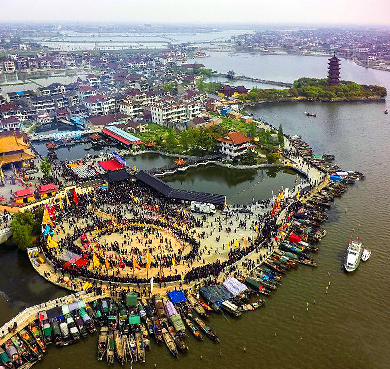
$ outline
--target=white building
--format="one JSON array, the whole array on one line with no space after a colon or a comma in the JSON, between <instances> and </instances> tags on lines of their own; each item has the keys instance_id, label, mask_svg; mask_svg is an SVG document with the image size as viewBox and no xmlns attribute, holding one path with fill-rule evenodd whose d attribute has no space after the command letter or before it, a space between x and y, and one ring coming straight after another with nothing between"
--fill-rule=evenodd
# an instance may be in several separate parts
<instances>
[{"instance_id":1,"label":"white building","mask_svg":"<svg viewBox=\"0 0 390 369\"><path fill-rule=\"evenodd\" d=\"M5 131L9 131L20 130L21 128L21 124L18 119L14 117L10 117L2 120L0 120L0 132Z\"/></svg>"},{"instance_id":2,"label":"white building","mask_svg":"<svg viewBox=\"0 0 390 369\"><path fill-rule=\"evenodd\" d=\"M245 154L249 149L253 149L253 145L251 143L249 138L245 134L240 131L233 132L229 132L225 137L218 138L220 150L221 154L225 155L231 160L236 158L241 155Z\"/></svg>"},{"instance_id":3,"label":"white building","mask_svg":"<svg viewBox=\"0 0 390 369\"><path fill-rule=\"evenodd\" d=\"M200 114L202 110L202 106L197 102L183 103L185 102L166 102L164 103L156 104L151 107L152 122L160 125L167 126L174 123L182 123L191 119Z\"/></svg>"},{"instance_id":4,"label":"white building","mask_svg":"<svg viewBox=\"0 0 390 369\"><path fill-rule=\"evenodd\" d=\"M105 97L97 95L96 96L92 96L88 98L84 101L86 108L87 108L90 115L105 115L110 113L114 111L115 109L115 99L111 97Z\"/></svg>"}]
</instances>

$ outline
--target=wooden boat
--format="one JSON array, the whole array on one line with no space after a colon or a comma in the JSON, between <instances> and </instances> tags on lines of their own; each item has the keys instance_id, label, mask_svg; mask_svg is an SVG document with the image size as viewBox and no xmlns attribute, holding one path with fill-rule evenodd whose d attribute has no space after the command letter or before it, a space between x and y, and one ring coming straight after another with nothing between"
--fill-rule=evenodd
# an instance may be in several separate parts
<instances>
[{"instance_id":1,"label":"wooden boat","mask_svg":"<svg viewBox=\"0 0 390 369\"><path fill-rule=\"evenodd\" d=\"M67 314L66 319L66 323L67 323L71 339L72 342L74 343L79 341L80 339L80 334L75 322L73 318L70 314Z\"/></svg>"},{"instance_id":2,"label":"wooden boat","mask_svg":"<svg viewBox=\"0 0 390 369\"><path fill-rule=\"evenodd\" d=\"M0 365L2 365L7 368L13 369L14 367L14 365L11 360L8 356L6 352L0 347Z\"/></svg>"},{"instance_id":3,"label":"wooden boat","mask_svg":"<svg viewBox=\"0 0 390 369\"><path fill-rule=\"evenodd\" d=\"M80 333L81 337L85 338L87 335L88 334L84 325L84 323L81 317L77 315L75 317L75 322Z\"/></svg>"},{"instance_id":4,"label":"wooden boat","mask_svg":"<svg viewBox=\"0 0 390 369\"><path fill-rule=\"evenodd\" d=\"M29 350L25 343L23 341L18 335L14 335L11 339L12 342L19 352L19 353L25 361L30 361L34 359L37 359L37 356Z\"/></svg>"},{"instance_id":5,"label":"wooden boat","mask_svg":"<svg viewBox=\"0 0 390 369\"><path fill-rule=\"evenodd\" d=\"M170 334L165 327L162 330L162 335L165 343L167 347L171 354L175 357L177 357L178 354L176 346L174 341Z\"/></svg>"},{"instance_id":6,"label":"wooden boat","mask_svg":"<svg viewBox=\"0 0 390 369\"><path fill-rule=\"evenodd\" d=\"M60 329L62 337L62 345L65 346L69 344L70 337L69 330L67 323L65 321L61 321L59 324Z\"/></svg>"},{"instance_id":7,"label":"wooden boat","mask_svg":"<svg viewBox=\"0 0 390 369\"><path fill-rule=\"evenodd\" d=\"M144 324L141 324L141 329L143 341L145 349L150 349L150 340L149 336L148 331Z\"/></svg>"},{"instance_id":8,"label":"wooden boat","mask_svg":"<svg viewBox=\"0 0 390 369\"><path fill-rule=\"evenodd\" d=\"M131 363L133 362L133 358L132 353L127 335L122 335L122 345L123 349L124 357L125 362L129 362Z\"/></svg>"},{"instance_id":9,"label":"wooden boat","mask_svg":"<svg viewBox=\"0 0 390 369\"><path fill-rule=\"evenodd\" d=\"M186 317L185 319L184 317L184 321L189 329L193 335L197 340L201 341L203 340L203 336L201 334L199 330L196 326L190 319Z\"/></svg>"},{"instance_id":10,"label":"wooden boat","mask_svg":"<svg viewBox=\"0 0 390 369\"><path fill-rule=\"evenodd\" d=\"M217 336L212 330L212 329L205 324L200 318L196 317L192 318L195 322L204 333L208 337L212 340L216 342L219 342L219 338ZM190 317L191 319L191 316Z\"/></svg>"},{"instance_id":11,"label":"wooden boat","mask_svg":"<svg viewBox=\"0 0 390 369\"><path fill-rule=\"evenodd\" d=\"M123 365L125 360L123 347L122 344L122 340L120 334L118 330L115 330L114 332L114 336L115 348L116 356L120 364Z\"/></svg>"},{"instance_id":12,"label":"wooden boat","mask_svg":"<svg viewBox=\"0 0 390 369\"><path fill-rule=\"evenodd\" d=\"M107 350L108 329L108 327L103 326L100 331L100 333L98 339L97 355L98 361L104 360L103 359L103 358Z\"/></svg>"},{"instance_id":13,"label":"wooden boat","mask_svg":"<svg viewBox=\"0 0 390 369\"><path fill-rule=\"evenodd\" d=\"M192 308L197 312L200 316L207 317L207 314L204 307L202 305L192 294L188 293L187 294L187 299Z\"/></svg>"},{"instance_id":14,"label":"wooden boat","mask_svg":"<svg viewBox=\"0 0 390 369\"><path fill-rule=\"evenodd\" d=\"M146 360L145 355L145 349L141 332L137 332L135 333L136 347L137 345L138 361L144 363L145 363Z\"/></svg>"},{"instance_id":15,"label":"wooden boat","mask_svg":"<svg viewBox=\"0 0 390 369\"><path fill-rule=\"evenodd\" d=\"M17 349L13 344L11 340L9 338L4 345L4 348L7 355L11 361L13 365L18 366L20 366L21 365L23 361L22 358Z\"/></svg>"},{"instance_id":16,"label":"wooden boat","mask_svg":"<svg viewBox=\"0 0 390 369\"><path fill-rule=\"evenodd\" d=\"M131 334L129 338L129 344L132 356L134 362L137 362L138 360L138 355L137 350L136 341L133 334Z\"/></svg>"},{"instance_id":17,"label":"wooden boat","mask_svg":"<svg viewBox=\"0 0 390 369\"><path fill-rule=\"evenodd\" d=\"M206 310L209 311L213 311L213 309L202 299L200 298L197 300L202 307Z\"/></svg>"},{"instance_id":18,"label":"wooden boat","mask_svg":"<svg viewBox=\"0 0 390 369\"><path fill-rule=\"evenodd\" d=\"M30 323L29 328L29 329L33 336L35 340L38 344L42 352L45 352L46 348L46 344L42 333L39 327L34 323Z\"/></svg>"},{"instance_id":19,"label":"wooden boat","mask_svg":"<svg viewBox=\"0 0 390 369\"><path fill-rule=\"evenodd\" d=\"M53 338L56 346L60 346L63 345L61 332L58 321L54 319L51 321L51 325L53 330Z\"/></svg>"},{"instance_id":20,"label":"wooden boat","mask_svg":"<svg viewBox=\"0 0 390 369\"><path fill-rule=\"evenodd\" d=\"M145 321L145 325L146 325L149 336L150 336L154 334L153 325L153 324L150 318L148 316Z\"/></svg>"},{"instance_id":21,"label":"wooden boat","mask_svg":"<svg viewBox=\"0 0 390 369\"><path fill-rule=\"evenodd\" d=\"M48 320L45 320L43 323L42 327L45 344L47 345L53 342L53 331L51 326Z\"/></svg>"},{"instance_id":22,"label":"wooden boat","mask_svg":"<svg viewBox=\"0 0 390 369\"><path fill-rule=\"evenodd\" d=\"M157 317L153 317L153 321L154 325L153 326L154 336L157 344L161 343L163 340L161 323L159 319Z\"/></svg>"},{"instance_id":23,"label":"wooden boat","mask_svg":"<svg viewBox=\"0 0 390 369\"><path fill-rule=\"evenodd\" d=\"M18 333L20 338L24 341L27 346L38 358L39 359L41 359L43 355L42 354L37 343L35 341L30 333L24 328Z\"/></svg>"},{"instance_id":24,"label":"wooden boat","mask_svg":"<svg viewBox=\"0 0 390 369\"><path fill-rule=\"evenodd\" d=\"M237 306L229 301L223 301L221 305L222 309L229 313L235 317L238 317L242 315L241 311L239 310L238 306Z\"/></svg>"},{"instance_id":25,"label":"wooden boat","mask_svg":"<svg viewBox=\"0 0 390 369\"><path fill-rule=\"evenodd\" d=\"M179 351L183 353L188 352L189 349L188 348L187 344L185 343L184 334L182 334L174 329L174 327L169 325L168 327L168 331L175 343L175 344Z\"/></svg>"},{"instance_id":26,"label":"wooden boat","mask_svg":"<svg viewBox=\"0 0 390 369\"><path fill-rule=\"evenodd\" d=\"M107 351L106 349L107 356L106 354L108 364L113 364L114 362L114 350L115 344L113 334L112 332L108 334L107 345Z\"/></svg>"}]
</instances>

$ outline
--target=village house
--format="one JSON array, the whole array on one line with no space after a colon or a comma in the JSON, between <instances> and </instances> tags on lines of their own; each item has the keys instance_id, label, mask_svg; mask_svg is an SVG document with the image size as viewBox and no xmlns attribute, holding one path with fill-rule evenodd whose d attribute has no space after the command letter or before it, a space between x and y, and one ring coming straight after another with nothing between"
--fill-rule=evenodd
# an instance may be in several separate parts
<instances>
[{"instance_id":1,"label":"village house","mask_svg":"<svg viewBox=\"0 0 390 369\"><path fill-rule=\"evenodd\" d=\"M219 147L221 154L225 155L229 160L233 160L240 156L244 154L249 150L253 149L255 147L251 144L251 140L243 132L239 131L230 132L225 136L217 139L219 142Z\"/></svg>"},{"instance_id":2,"label":"village house","mask_svg":"<svg viewBox=\"0 0 390 369\"><path fill-rule=\"evenodd\" d=\"M105 115L111 113L115 111L115 99L112 97L107 97L99 95L95 95L97 96L92 96L88 98L84 101L86 108L87 108L90 115Z\"/></svg>"}]
</instances>

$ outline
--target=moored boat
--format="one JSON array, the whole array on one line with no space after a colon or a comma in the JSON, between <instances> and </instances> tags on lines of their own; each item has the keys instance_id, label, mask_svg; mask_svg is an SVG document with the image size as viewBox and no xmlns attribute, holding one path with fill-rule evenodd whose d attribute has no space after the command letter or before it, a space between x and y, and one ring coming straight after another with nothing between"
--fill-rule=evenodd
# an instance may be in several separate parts
<instances>
[{"instance_id":1,"label":"moored boat","mask_svg":"<svg viewBox=\"0 0 390 369\"><path fill-rule=\"evenodd\" d=\"M203 336L201 334L199 330L196 326L189 318L185 318L184 320L187 326L195 338L200 341L203 340Z\"/></svg>"},{"instance_id":2,"label":"moored boat","mask_svg":"<svg viewBox=\"0 0 390 369\"><path fill-rule=\"evenodd\" d=\"M347 272L351 272L355 270L356 270L359 265L363 249L362 244L359 240L355 241L350 241L350 242L348 246L346 255L344 263L344 268Z\"/></svg>"},{"instance_id":3,"label":"moored boat","mask_svg":"<svg viewBox=\"0 0 390 369\"><path fill-rule=\"evenodd\" d=\"M174 341L170 334L165 327L162 330L162 336L167 347L171 354L175 357L177 357L178 354L176 346Z\"/></svg>"},{"instance_id":4,"label":"moored boat","mask_svg":"<svg viewBox=\"0 0 390 369\"><path fill-rule=\"evenodd\" d=\"M113 364L114 362L114 346L115 346L113 334L112 332L108 334L107 345L107 352L106 350L107 356L107 363L109 364Z\"/></svg>"},{"instance_id":5,"label":"moored boat","mask_svg":"<svg viewBox=\"0 0 390 369\"><path fill-rule=\"evenodd\" d=\"M361 256L361 260L363 261L367 261L370 257L371 255L371 251L367 249L364 249Z\"/></svg>"},{"instance_id":6,"label":"moored boat","mask_svg":"<svg viewBox=\"0 0 390 369\"><path fill-rule=\"evenodd\" d=\"M100 333L98 339L97 355L98 361L104 360L103 359L103 358L107 350L108 329L108 327L103 326L102 328L101 326Z\"/></svg>"},{"instance_id":7,"label":"moored boat","mask_svg":"<svg viewBox=\"0 0 390 369\"><path fill-rule=\"evenodd\" d=\"M219 338L217 336L210 327L209 327L199 318L197 317L192 318L199 327L206 335L208 337L212 340L216 342L219 342ZM189 317L191 318L190 314Z\"/></svg>"}]
</instances>

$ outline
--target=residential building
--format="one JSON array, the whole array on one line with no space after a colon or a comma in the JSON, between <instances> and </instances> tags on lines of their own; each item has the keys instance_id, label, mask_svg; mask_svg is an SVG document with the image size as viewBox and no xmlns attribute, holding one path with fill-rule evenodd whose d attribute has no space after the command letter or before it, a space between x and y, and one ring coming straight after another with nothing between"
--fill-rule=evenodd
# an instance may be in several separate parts
<instances>
[{"instance_id":1,"label":"residential building","mask_svg":"<svg viewBox=\"0 0 390 369\"><path fill-rule=\"evenodd\" d=\"M99 95L95 95L97 96L92 96L88 98L84 101L86 108L87 108L90 115L105 115L111 113L115 111L115 99L111 97L106 97Z\"/></svg>"},{"instance_id":2,"label":"residential building","mask_svg":"<svg viewBox=\"0 0 390 369\"><path fill-rule=\"evenodd\" d=\"M229 160L233 160L242 155L254 147L251 143L251 140L243 132L239 131L233 131L235 132L230 132L225 136L217 139L219 142L219 146L221 154L225 155Z\"/></svg>"},{"instance_id":3,"label":"residential building","mask_svg":"<svg viewBox=\"0 0 390 369\"><path fill-rule=\"evenodd\" d=\"M15 117L11 117L7 118L0 120L0 131L11 131L20 130L21 128L21 124L19 120Z\"/></svg>"}]
</instances>

